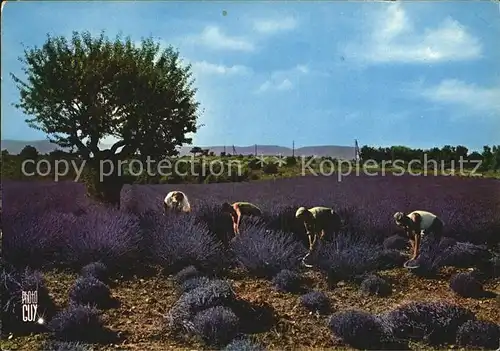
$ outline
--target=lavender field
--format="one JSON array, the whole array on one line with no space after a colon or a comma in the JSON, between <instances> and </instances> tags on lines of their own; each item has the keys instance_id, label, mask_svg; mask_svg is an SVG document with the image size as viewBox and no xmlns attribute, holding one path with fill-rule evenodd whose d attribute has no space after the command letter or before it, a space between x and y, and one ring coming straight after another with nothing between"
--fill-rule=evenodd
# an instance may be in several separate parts
<instances>
[{"instance_id":1,"label":"lavender field","mask_svg":"<svg viewBox=\"0 0 500 351\"><path fill-rule=\"evenodd\" d=\"M123 189L120 210L104 207L89 200L81 183L3 182L2 343L12 348L31 349L77 349L91 344L98 349L224 348L234 350L248 349L333 348L419 349L458 345L468 348L494 348L499 346L500 294L500 182L496 180L449 177L351 177L339 182L333 177L306 177L247 183L168 185L129 185ZM408 252L408 241L400 236L392 218L394 211L428 210L439 215L445 223L445 237L438 245L424 242L418 271L407 271L401 268ZM307 239L301 224L294 220L297 206L332 206L343 218L346 224L341 236L332 243L323 243L314 258L316 268L312 270L300 266L300 259L305 253ZM224 201L250 201L260 206L265 214L260 220L243 220L240 237L233 239L231 220L219 210ZM20 290L37 289L44 322L36 325L20 321ZM163 199L171 189L187 193L193 208L191 215L162 216Z\"/></svg>"}]
</instances>

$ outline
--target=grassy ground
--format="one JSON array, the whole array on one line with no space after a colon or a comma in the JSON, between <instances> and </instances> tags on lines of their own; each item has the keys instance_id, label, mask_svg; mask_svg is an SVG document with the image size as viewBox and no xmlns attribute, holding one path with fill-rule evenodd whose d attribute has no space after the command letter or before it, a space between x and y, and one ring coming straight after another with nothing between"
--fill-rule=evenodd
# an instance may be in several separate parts
<instances>
[{"instance_id":1,"label":"grassy ground","mask_svg":"<svg viewBox=\"0 0 500 351\"><path fill-rule=\"evenodd\" d=\"M192 338L181 339L173 337L163 326L162 316L176 300L178 295L171 278L162 276L157 269L152 268L151 277L118 277L111 285L112 294L121 301L121 307L104 312L103 317L106 325L119 334L121 341L117 344L95 346L100 350L201 350L204 346ZM309 270L304 270L303 275L309 288L324 291L330 298L336 311L344 310L353 308L378 313L392 309L401 303L412 301L432 301L440 299L459 304L472 310L480 318L496 322L500 321L500 299L468 299L457 297L448 287L448 282L451 275L459 270L450 268L443 270L439 278L431 280L416 277L402 268L381 272L381 275L393 282L393 292L391 296L384 298L361 296L355 286L341 282L333 289L328 289L325 279L319 273ZM298 305L298 295L275 292L269 281L249 278L239 271L231 271L229 277L238 296L267 310L271 309L275 316L275 321L269 329L253 336L269 349L292 350L300 349L307 350L326 348L342 349L346 347L334 338L326 326L327 317L311 314ZM68 290L76 278L74 274L50 270L45 276L49 290L60 308L67 303ZM37 350L45 337L43 334L34 336L12 336L1 342L2 350ZM489 282L484 288L500 294L500 278ZM412 349L428 349L425 345L413 344Z\"/></svg>"}]
</instances>

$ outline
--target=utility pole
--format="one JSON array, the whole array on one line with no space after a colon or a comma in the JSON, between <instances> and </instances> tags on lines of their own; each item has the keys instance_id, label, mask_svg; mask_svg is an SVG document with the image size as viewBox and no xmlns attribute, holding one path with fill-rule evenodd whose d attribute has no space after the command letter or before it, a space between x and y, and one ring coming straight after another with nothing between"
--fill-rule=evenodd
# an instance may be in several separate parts
<instances>
[{"instance_id":1,"label":"utility pole","mask_svg":"<svg viewBox=\"0 0 500 351\"><path fill-rule=\"evenodd\" d=\"M295 146L294 141L293 139L292 146L292 157L295 157Z\"/></svg>"},{"instance_id":2,"label":"utility pole","mask_svg":"<svg viewBox=\"0 0 500 351\"><path fill-rule=\"evenodd\" d=\"M360 160L360 152L358 142L356 138L355 141L355 160L358 161Z\"/></svg>"},{"instance_id":3,"label":"utility pole","mask_svg":"<svg viewBox=\"0 0 500 351\"><path fill-rule=\"evenodd\" d=\"M255 155L257 158L257 145L256 143L254 147L255 151L254 149Z\"/></svg>"}]
</instances>

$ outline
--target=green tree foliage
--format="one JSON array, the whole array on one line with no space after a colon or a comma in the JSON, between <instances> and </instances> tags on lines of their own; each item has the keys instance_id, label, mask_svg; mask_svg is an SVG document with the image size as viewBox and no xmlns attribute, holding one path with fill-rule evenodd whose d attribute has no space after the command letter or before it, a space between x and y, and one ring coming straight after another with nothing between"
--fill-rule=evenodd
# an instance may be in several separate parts
<instances>
[{"instance_id":1,"label":"green tree foliage","mask_svg":"<svg viewBox=\"0 0 500 351\"><path fill-rule=\"evenodd\" d=\"M54 160L69 159L71 155L70 153L64 151L59 149L55 149L48 154L49 157Z\"/></svg>"},{"instance_id":2,"label":"green tree foliage","mask_svg":"<svg viewBox=\"0 0 500 351\"><path fill-rule=\"evenodd\" d=\"M248 168L251 170L258 170L262 169L262 162L260 159L252 157L249 161L248 164Z\"/></svg>"},{"instance_id":3,"label":"green tree foliage","mask_svg":"<svg viewBox=\"0 0 500 351\"><path fill-rule=\"evenodd\" d=\"M35 160L38 158L39 154L38 150L34 147L30 145L27 145L21 150L20 154L19 154L22 159L27 160Z\"/></svg>"},{"instance_id":4,"label":"green tree foliage","mask_svg":"<svg viewBox=\"0 0 500 351\"><path fill-rule=\"evenodd\" d=\"M426 150L420 149L414 149L403 146L395 146L383 148L381 147L377 148L370 146L364 146L360 149L360 153L362 160L374 160L378 162L400 160L407 162L414 160L424 161L424 154L427 160L433 160L449 164L453 161L458 162L461 160L481 160L486 157L487 158L492 159L491 147L486 146L482 155L476 152L469 154L469 149L461 145L456 146L446 145L441 148L435 147Z\"/></svg>"},{"instance_id":5,"label":"green tree foliage","mask_svg":"<svg viewBox=\"0 0 500 351\"><path fill-rule=\"evenodd\" d=\"M198 153L199 154L203 152L203 149L200 147L196 146L194 147L190 150L190 154L191 152L195 157Z\"/></svg>"},{"instance_id":6,"label":"green tree foliage","mask_svg":"<svg viewBox=\"0 0 500 351\"><path fill-rule=\"evenodd\" d=\"M277 164L273 163L266 163L263 167L262 169L265 174L277 174L279 173L278 166Z\"/></svg>"},{"instance_id":7,"label":"green tree foliage","mask_svg":"<svg viewBox=\"0 0 500 351\"><path fill-rule=\"evenodd\" d=\"M493 161L494 155L490 146L485 146L484 145L482 154L483 159L482 166L483 169L491 169L493 165Z\"/></svg>"},{"instance_id":8,"label":"green tree foliage","mask_svg":"<svg viewBox=\"0 0 500 351\"><path fill-rule=\"evenodd\" d=\"M196 133L199 103L195 101L195 90L190 65L183 65L178 52L171 47L163 49L151 38L143 39L138 46L129 37L110 40L103 34L94 38L87 32L74 32L71 38L49 36L42 47L27 48L20 59L24 66L25 78L12 75L20 93L20 101L16 106L31 117L25 121L33 128L45 132L50 140L62 147L76 147L82 159L86 160L89 172L87 184L90 194L108 203L119 204L119 196L124 180L118 169L118 161L134 156L156 160L178 154L176 147L191 142L188 133ZM112 174L99 181L99 168L104 162L114 165ZM118 141L107 150L100 150L98 144L104 137L115 137Z\"/></svg>"},{"instance_id":9,"label":"green tree foliage","mask_svg":"<svg viewBox=\"0 0 500 351\"><path fill-rule=\"evenodd\" d=\"M496 171L500 170L500 145L496 145L492 147L492 156L491 169L495 171Z\"/></svg>"},{"instance_id":10,"label":"green tree foliage","mask_svg":"<svg viewBox=\"0 0 500 351\"><path fill-rule=\"evenodd\" d=\"M292 167L290 166L295 166L297 163L297 158L292 156L288 156L285 158L286 166Z\"/></svg>"},{"instance_id":11,"label":"green tree foliage","mask_svg":"<svg viewBox=\"0 0 500 351\"><path fill-rule=\"evenodd\" d=\"M459 161L461 159L467 159L469 152L468 148L464 146L460 145L459 145L455 147L455 161Z\"/></svg>"}]
</instances>

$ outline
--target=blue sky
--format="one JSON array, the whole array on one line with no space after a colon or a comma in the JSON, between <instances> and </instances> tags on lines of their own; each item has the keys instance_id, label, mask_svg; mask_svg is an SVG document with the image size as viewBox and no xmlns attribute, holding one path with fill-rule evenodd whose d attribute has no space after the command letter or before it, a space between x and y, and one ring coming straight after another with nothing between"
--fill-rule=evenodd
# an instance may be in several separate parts
<instances>
[{"instance_id":1,"label":"blue sky","mask_svg":"<svg viewBox=\"0 0 500 351\"><path fill-rule=\"evenodd\" d=\"M111 38L120 32L137 40L150 35L164 43L176 46L185 60L193 65L199 100L204 110L199 122L205 124L193 138L196 145L238 145L267 144L291 146L293 139L297 147L311 145L352 145L355 138L362 145L403 145L425 147L462 144L478 150L483 144L500 144L500 4L488 1L406 2L235 2L21 2L7 2L2 14L2 139L32 140L46 137L24 124L25 116L10 105L18 99L18 93L8 72L20 73L21 65L16 59L23 51L21 43L30 46L43 44L47 33L69 36L73 30L97 33L104 29Z\"/></svg>"}]
</instances>

